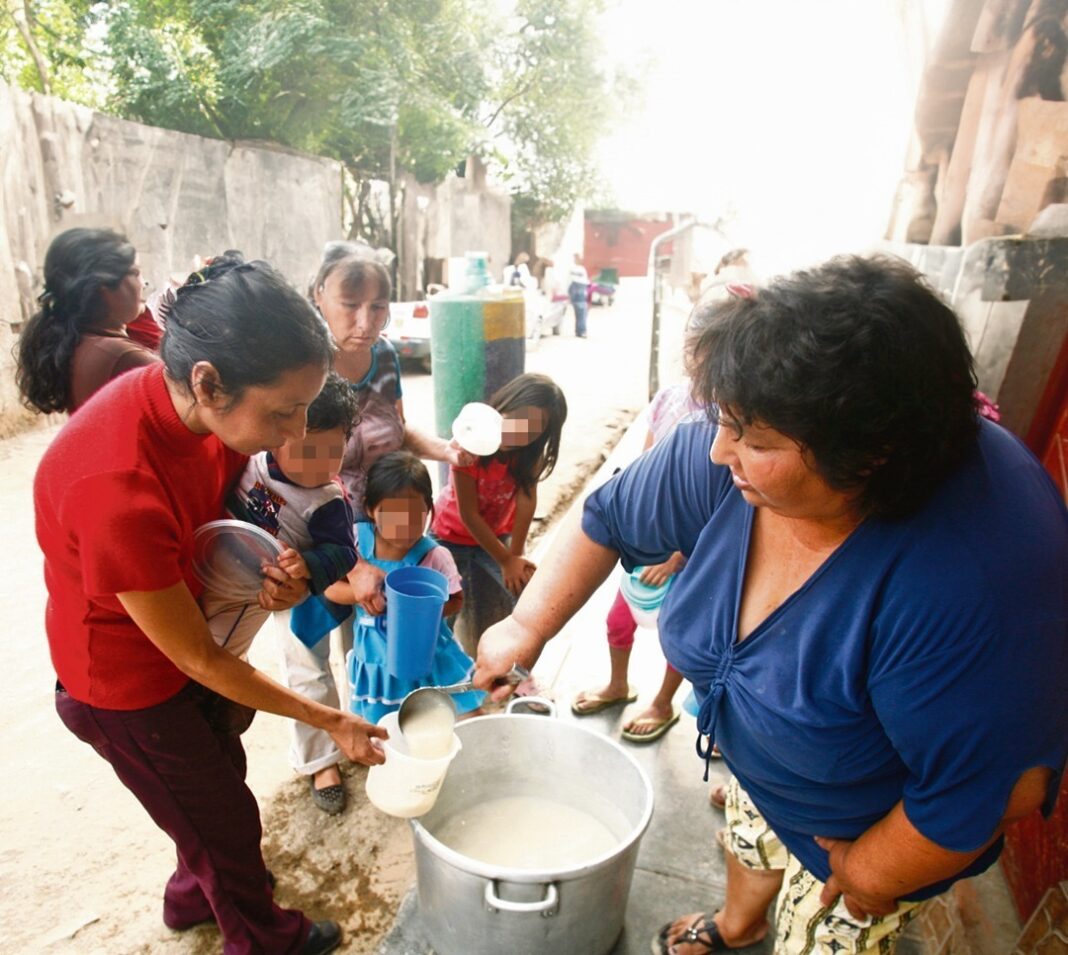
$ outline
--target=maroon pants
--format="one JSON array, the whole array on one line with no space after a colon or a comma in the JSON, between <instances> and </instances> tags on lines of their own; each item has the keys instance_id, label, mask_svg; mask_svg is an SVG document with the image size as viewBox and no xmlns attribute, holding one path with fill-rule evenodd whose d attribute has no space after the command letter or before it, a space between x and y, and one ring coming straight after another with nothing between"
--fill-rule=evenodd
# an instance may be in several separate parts
<instances>
[{"instance_id":1,"label":"maroon pants","mask_svg":"<svg viewBox=\"0 0 1068 955\"><path fill-rule=\"evenodd\" d=\"M262 833L257 802L245 783L246 757L238 734L248 727L253 713L192 682L172 698L152 707L130 711L106 710L81 703L57 687L56 709L67 728L110 763L121 782L135 795L158 826L171 837L177 847L177 866L164 891L163 920L176 930L214 917L224 939L224 955L283 955L300 951L310 930L310 923L300 912L275 906L260 846Z\"/></svg>"}]
</instances>

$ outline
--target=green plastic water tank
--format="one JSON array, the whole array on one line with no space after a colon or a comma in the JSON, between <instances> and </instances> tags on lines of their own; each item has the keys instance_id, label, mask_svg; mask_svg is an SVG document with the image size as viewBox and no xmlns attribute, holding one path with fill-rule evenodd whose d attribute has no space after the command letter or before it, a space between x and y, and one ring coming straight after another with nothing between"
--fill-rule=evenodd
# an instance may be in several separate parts
<instances>
[{"instance_id":1,"label":"green plastic water tank","mask_svg":"<svg viewBox=\"0 0 1068 955\"><path fill-rule=\"evenodd\" d=\"M488 288L476 295L441 294L430 299L431 341L431 360L433 369L436 431L440 437L450 438L452 422L465 403L485 401L503 385L524 372L525 362L524 303L521 291L504 288Z\"/></svg>"},{"instance_id":2,"label":"green plastic water tank","mask_svg":"<svg viewBox=\"0 0 1068 955\"><path fill-rule=\"evenodd\" d=\"M435 409L435 424L438 435L447 438L451 437L451 424L465 403L484 400L486 362L483 323L483 303L479 297L465 295L440 294L429 300L431 328L431 356Z\"/></svg>"}]
</instances>

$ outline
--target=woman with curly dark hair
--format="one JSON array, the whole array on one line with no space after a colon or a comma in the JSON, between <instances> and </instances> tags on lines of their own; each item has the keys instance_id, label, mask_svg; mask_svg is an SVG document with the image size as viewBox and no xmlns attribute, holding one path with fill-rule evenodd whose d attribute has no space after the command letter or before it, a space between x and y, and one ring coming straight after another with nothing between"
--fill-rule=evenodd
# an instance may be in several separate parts
<instances>
[{"instance_id":1,"label":"woman with curly dark hair","mask_svg":"<svg viewBox=\"0 0 1068 955\"><path fill-rule=\"evenodd\" d=\"M49 246L44 263L44 290L38 300L40 307L23 328L18 344L16 380L25 404L41 412L75 411L108 381L131 369L156 362L157 355L128 338L125 327L139 316L142 306L143 283L134 248L123 236L107 229L72 228L58 235Z\"/></svg>"},{"instance_id":2,"label":"woman with curly dark hair","mask_svg":"<svg viewBox=\"0 0 1068 955\"><path fill-rule=\"evenodd\" d=\"M885 952L923 901L991 865L1000 852L1004 827L1037 808L1051 811L1068 752L1068 716L1062 685L1068 662L1066 587L1068 513L1049 477L1018 438L977 414L971 358L956 316L906 263L888 258L844 258L773 282L754 296L722 302L694 350L695 396L714 412L712 421L687 424L587 499L581 526L561 534L511 616L482 638L475 684L485 690L516 661L527 666L621 560L625 568L656 563L677 550L689 559L660 611L659 630L667 661L693 683L700 705L698 750L706 760L715 741L735 778L727 791L727 895L719 912L690 914L665 925L653 940L654 952L694 955L755 944L769 932L767 908L777 896L775 952L791 955Z\"/></svg>"}]
</instances>

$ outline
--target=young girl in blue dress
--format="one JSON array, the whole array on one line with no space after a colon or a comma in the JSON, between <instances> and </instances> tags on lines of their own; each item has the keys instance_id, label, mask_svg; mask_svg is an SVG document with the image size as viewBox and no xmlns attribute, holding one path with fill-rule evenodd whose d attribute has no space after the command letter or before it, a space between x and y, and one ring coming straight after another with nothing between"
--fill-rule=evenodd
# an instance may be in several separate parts
<instances>
[{"instance_id":1,"label":"young girl in blue dress","mask_svg":"<svg viewBox=\"0 0 1068 955\"><path fill-rule=\"evenodd\" d=\"M450 596L445 604L431 670L418 680L402 680L389 673L386 666L386 636L376 627L374 619L357 606L353 648L347 656L347 672L351 688L350 711L373 723L398 708L405 696L419 686L452 684L468 679L473 669L473 660L460 648L444 618L459 611L463 598L461 579L451 554L425 533L433 507L433 491L429 473L421 461L409 452L400 451L386 454L371 467L367 475L364 508L369 520L356 524L359 556L387 572L406 566L424 566L438 571L446 577ZM485 694L478 690L452 696L460 715L478 710ZM334 588L330 596L338 600Z\"/></svg>"}]
</instances>

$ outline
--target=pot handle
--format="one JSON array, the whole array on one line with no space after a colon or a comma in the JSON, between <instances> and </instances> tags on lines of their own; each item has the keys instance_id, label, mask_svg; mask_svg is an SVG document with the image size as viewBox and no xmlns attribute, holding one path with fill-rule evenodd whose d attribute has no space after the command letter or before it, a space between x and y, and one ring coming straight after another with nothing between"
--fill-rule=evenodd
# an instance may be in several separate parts
<instances>
[{"instance_id":1,"label":"pot handle","mask_svg":"<svg viewBox=\"0 0 1068 955\"><path fill-rule=\"evenodd\" d=\"M527 696L517 697L513 696L506 705L506 714L512 714L516 708L526 705L530 707L528 711L531 715L543 715L554 718L558 715L555 702L545 697L537 696Z\"/></svg>"},{"instance_id":2,"label":"pot handle","mask_svg":"<svg viewBox=\"0 0 1068 955\"><path fill-rule=\"evenodd\" d=\"M501 899L496 895L494 879L487 882L484 894L484 901L487 909L494 912L503 911L518 913L540 913L545 917L549 917L556 913L558 902L558 891L555 883L546 884L545 898L537 902L514 902Z\"/></svg>"}]
</instances>

